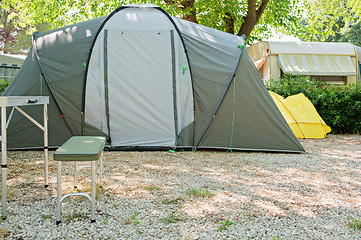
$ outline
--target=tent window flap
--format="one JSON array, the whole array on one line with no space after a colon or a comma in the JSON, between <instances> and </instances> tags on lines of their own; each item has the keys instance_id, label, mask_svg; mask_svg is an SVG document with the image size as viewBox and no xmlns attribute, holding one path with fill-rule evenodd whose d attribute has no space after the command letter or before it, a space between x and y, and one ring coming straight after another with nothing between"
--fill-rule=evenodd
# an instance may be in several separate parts
<instances>
[{"instance_id":1,"label":"tent window flap","mask_svg":"<svg viewBox=\"0 0 361 240\"><path fill-rule=\"evenodd\" d=\"M278 57L279 64L281 69L285 72L296 75L296 74L305 75L313 75L336 76L336 75L343 76L356 75L356 70L353 65L352 60L350 56L330 55L305 55L283 54L279 54Z\"/></svg>"}]
</instances>

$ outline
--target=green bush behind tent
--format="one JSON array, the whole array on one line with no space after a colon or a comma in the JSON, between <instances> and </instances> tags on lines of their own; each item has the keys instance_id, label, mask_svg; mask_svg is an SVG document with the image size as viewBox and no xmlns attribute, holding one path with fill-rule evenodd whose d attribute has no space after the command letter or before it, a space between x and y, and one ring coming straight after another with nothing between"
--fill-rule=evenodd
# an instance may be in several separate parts
<instances>
[{"instance_id":1,"label":"green bush behind tent","mask_svg":"<svg viewBox=\"0 0 361 240\"><path fill-rule=\"evenodd\" d=\"M291 95L294 95L302 92L306 96L308 97L315 107L322 118L332 129L332 133L341 134L357 134L361 133L361 86L352 84L343 86L335 86L311 79L307 76L296 75L287 75L289 74L283 76L280 80L271 80L266 83L268 89L284 97L285 98Z\"/></svg>"},{"instance_id":2,"label":"green bush behind tent","mask_svg":"<svg viewBox=\"0 0 361 240\"><path fill-rule=\"evenodd\" d=\"M0 79L0 95L2 95L2 94L9 85L11 82L12 81L6 81L6 79Z\"/></svg>"}]
</instances>

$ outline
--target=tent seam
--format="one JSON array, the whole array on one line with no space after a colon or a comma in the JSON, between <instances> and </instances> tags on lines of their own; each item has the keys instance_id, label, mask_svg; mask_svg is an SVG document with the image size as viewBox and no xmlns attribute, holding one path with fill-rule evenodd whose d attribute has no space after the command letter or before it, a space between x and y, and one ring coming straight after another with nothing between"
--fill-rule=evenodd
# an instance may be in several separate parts
<instances>
[{"instance_id":1,"label":"tent seam","mask_svg":"<svg viewBox=\"0 0 361 240\"><path fill-rule=\"evenodd\" d=\"M55 104L60 112L61 115L63 120L69 131L72 135L75 135L72 131L64 117L64 114L62 110L57 102L51 89L48 83L44 72L42 67L40 63L39 57L37 53L36 40L36 36L35 36L37 32L34 32L32 37L33 49L34 54L40 70L41 74L41 80L44 79L45 84L49 90L49 92L55 103Z\"/></svg>"},{"instance_id":2,"label":"tent seam","mask_svg":"<svg viewBox=\"0 0 361 240\"><path fill-rule=\"evenodd\" d=\"M230 81L224 94L214 114L213 113L213 117L211 120L206 129L202 135L202 136L199 140L197 144L195 145L196 147L199 146L199 145L203 139L209 128L216 116L219 110L232 83L234 78L236 77L236 73L240 63L240 61L244 51L244 47L243 45L239 46L241 48L241 52L238 59L235 69L235 70ZM242 35L241 37L245 43L245 35Z\"/></svg>"}]
</instances>

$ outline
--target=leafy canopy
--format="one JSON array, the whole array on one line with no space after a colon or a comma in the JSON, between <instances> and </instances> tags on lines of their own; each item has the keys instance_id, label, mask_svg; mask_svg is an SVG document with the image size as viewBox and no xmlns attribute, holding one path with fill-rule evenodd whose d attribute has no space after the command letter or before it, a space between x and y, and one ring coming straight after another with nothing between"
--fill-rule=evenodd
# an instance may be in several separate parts
<instances>
[{"instance_id":1,"label":"leafy canopy","mask_svg":"<svg viewBox=\"0 0 361 240\"><path fill-rule=\"evenodd\" d=\"M236 34L241 34L240 30L243 25L250 21L245 18L249 15L250 6L255 5L257 11L261 6L266 6L265 10L256 12L260 18L250 23L252 32L248 36L251 41L258 40L272 35L275 31L290 34L296 34L301 32L300 26L300 22L302 15L302 7L301 0L198 0L110 0L106 1L100 0L4 0L0 3L0 7L6 10L13 8L15 11L12 17L18 18L17 24L20 26L35 26L40 23L49 23L48 27L51 29L94 18L106 15L120 6L132 3L148 3L155 4L163 8L171 15L183 18L187 15L195 14L197 22L203 25Z\"/></svg>"},{"instance_id":2,"label":"leafy canopy","mask_svg":"<svg viewBox=\"0 0 361 240\"><path fill-rule=\"evenodd\" d=\"M307 41L328 41L351 42L357 45L361 45L361 31L360 27L361 15L361 0L307 0L306 7L307 11L307 15L303 22L305 26L303 35L299 35L301 39Z\"/></svg>"}]
</instances>

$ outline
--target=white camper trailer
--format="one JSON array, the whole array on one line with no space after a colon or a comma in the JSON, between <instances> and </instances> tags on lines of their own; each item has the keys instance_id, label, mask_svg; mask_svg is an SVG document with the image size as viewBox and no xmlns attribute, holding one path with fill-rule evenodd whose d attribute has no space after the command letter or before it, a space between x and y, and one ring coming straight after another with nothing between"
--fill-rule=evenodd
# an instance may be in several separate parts
<instances>
[{"instance_id":1,"label":"white camper trailer","mask_svg":"<svg viewBox=\"0 0 361 240\"><path fill-rule=\"evenodd\" d=\"M1 54L0 52L0 79L5 79L5 81L10 81L14 78L16 74L19 70L24 61L25 57L21 56L6 54Z\"/></svg>"},{"instance_id":2,"label":"white camper trailer","mask_svg":"<svg viewBox=\"0 0 361 240\"><path fill-rule=\"evenodd\" d=\"M318 80L337 85L343 85L358 82L359 74L358 60L356 48L353 44L349 43L310 42L299 42L263 41L248 47L249 55L259 71L264 81L271 79L278 79L286 73L294 75L306 75Z\"/></svg>"}]
</instances>

